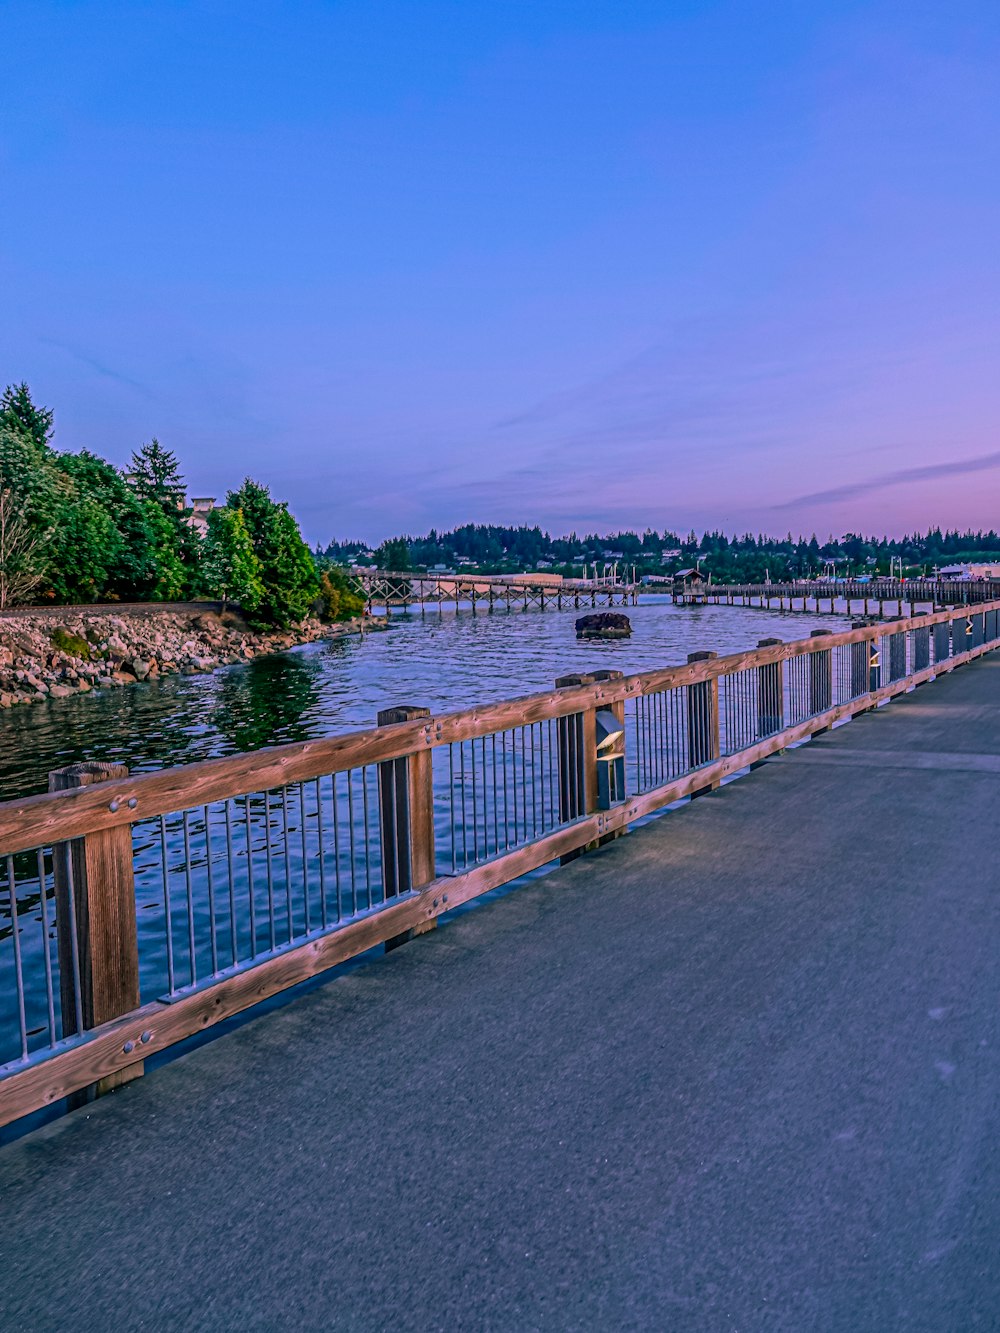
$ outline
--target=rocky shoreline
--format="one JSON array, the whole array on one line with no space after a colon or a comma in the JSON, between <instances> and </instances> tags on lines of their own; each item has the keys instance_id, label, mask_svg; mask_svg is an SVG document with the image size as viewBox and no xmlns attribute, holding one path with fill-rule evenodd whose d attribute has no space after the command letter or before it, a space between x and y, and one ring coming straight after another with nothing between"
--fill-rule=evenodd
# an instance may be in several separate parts
<instances>
[{"instance_id":1,"label":"rocky shoreline","mask_svg":"<svg viewBox=\"0 0 1000 1333\"><path fill-rule=\"evenodd\" d=\"M78 612L69 607L56 619L51 612L0 617L0 709L40 702L48 698L65 698L96 689L113 689L174 674L199 675L321 639L336 638L386 626L366 617L331 625L311 618L293 630L263 634L250 630L235 612L186 613L152 609L141 614L117 615L114 609Z\"/></svg>"}]
</instances>

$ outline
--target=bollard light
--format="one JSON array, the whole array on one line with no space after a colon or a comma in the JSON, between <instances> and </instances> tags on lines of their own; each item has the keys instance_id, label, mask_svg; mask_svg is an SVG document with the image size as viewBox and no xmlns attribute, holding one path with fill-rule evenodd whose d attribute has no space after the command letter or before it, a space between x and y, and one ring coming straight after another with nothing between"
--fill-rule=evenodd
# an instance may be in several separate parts
<instances>
[{"instance_id":1,"label":"bollard light","mask_svg":"<svg viewBox=\"0 0 1000 1333\"><path fill-rule=\"evenodd\" d=\"M595 717L596 725L597 747L598 753L608 749L620 738L624 735L624 725L610 709L598 709Z\"/></svg>"}]
</instances>

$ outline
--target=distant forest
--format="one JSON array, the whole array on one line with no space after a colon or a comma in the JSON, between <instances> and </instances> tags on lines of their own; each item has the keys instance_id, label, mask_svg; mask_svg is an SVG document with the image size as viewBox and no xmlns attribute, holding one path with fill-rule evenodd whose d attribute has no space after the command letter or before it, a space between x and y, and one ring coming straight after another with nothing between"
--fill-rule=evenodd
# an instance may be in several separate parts
<instances>
[{"instance_id":1,"label":"distant forest","mask_svg":"<svg viewBox=\"0 0 1000 1333\"><path fill-rule=\"evenodd\" d=\"M583 564L634 566L639 574L668 573L696 564L716 581L756 581L811 577L832 571L835 575L889 573L902 567L904 574L932 573L935 565L1000 559L1000 535L995 531L943 531L939 529L898 539L850 534L820 543L816 536L779 538L761 535L730 536L720 531L684 535L652 529L554 537L539 527L468 524L447 532L432 530L424 537L401 536L385 542L375 550L358 541L334 541L316 553L337 564L372 563L386 569L421 570L441 563L449 568L474 567L484 572L515 572L549 567L555 572L580 575Z\"/></svg>"}]
</instances>

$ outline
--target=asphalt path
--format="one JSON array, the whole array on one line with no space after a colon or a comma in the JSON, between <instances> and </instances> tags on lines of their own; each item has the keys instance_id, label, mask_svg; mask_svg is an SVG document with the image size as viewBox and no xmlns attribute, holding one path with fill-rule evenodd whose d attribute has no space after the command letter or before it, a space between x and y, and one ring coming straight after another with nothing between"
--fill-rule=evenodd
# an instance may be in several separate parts
<instances>
[{"instance_id":1,"label":"asphalt path","mask_svg":"<svg viewBox=\"0 0 1000 1333\"><path fill-rule=\"evenodd\" d=\"M1000 1328L1000 907L996 855L1000 807L1000 662L988 657L800 748L554 873L461 914L434 933L348 973L0 1151L0 1324L4 1329L793 1330L971 1330Z\"/></svg>"}]
</instances>

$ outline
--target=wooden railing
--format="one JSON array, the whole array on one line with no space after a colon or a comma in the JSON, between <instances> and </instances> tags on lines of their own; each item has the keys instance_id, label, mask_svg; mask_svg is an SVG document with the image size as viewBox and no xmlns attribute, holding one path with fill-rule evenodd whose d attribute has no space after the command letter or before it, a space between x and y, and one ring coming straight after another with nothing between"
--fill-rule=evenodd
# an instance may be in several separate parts
<instances>
[{"instance_id":1,"label":"wooden railing","mask_svg":"<svg viewBox=\"0 0 1000 1333\"><path fill-rule=\"evenodd\" d=\"M520 575L493 575L470 572L454 574L354 570L349 575L352 586L364 599L369 610L377 606L393 607L437 605L466 602L475 610L479 604L515 609L596 606L601 603L635 604L640 587L636 582L615 576L590 579L570 579L542 574Z\"/></svg>"},{"instance_id":2,"label":"wooden railing","mask_svg":"<svg viewBox=\"0 0 1000 1333\"><path fill-rule=\"evenodd\" d=\"M68 1096L80 1101L141 1073L144 1058L380 943L392 947L433 926L442 913L554 861L579 855L683 797L700 795L781 750L1000 646L1000 600L968 612L950 611L786 642L765 639L756 650L727 657L698 652L682 665L630 676L609 672L563 677L550 692L435 716L418 707L387 710L373 729L134 776L96 762L55 773L50 793L0 805L0 909L6 904L13 929L0 930L0 1118L3 1124Z\"/></svg>"},{"instance_id":3,"label":"wooden railing","mask_svg":"<svg viewBox=\"0 0 1000 1333\"><path fill-rule=\"evenodd\" d=\"M918 579L899 580L880 578L864 582L852 579L840 582L816 581L729 584L719 583L693 583L674 589L677 599L716 602L758 602L761 606L774 603L833 604L871 603L916 606L978 605L1000 598L1000 580L972 581L968 580Z\"/></svg>"}]
</instances>

